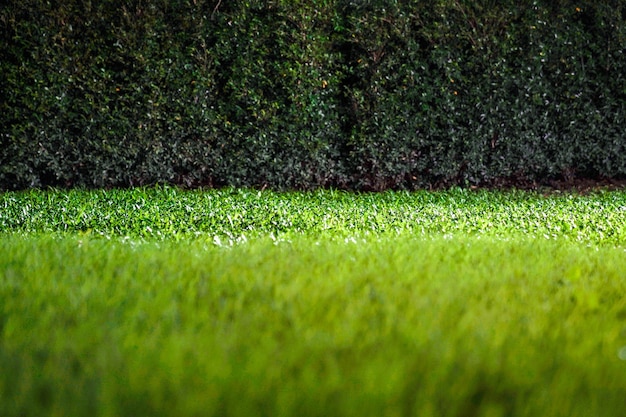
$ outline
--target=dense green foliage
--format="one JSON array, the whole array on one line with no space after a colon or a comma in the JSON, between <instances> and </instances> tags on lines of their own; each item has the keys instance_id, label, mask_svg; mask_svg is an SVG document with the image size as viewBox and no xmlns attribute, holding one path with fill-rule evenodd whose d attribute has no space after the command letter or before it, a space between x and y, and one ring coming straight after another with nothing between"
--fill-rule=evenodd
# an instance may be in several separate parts
<instances>
[{"instance_id":1,"label":"dense green foliage","mask_svg":"<svg viewBox=\"0 0 626 417\"><path fill-rule=\"evenodd\" d=\"M16 192L0 194L0 414L4 417L90 416L347 416L622 417L626 382L626 193L608 192L589 196L480 192L455 189L443 192L354 194L324 191L306 194L240 190L182 191L170 187L122 191Z\"/></svg>"},{"instance_id":2,"label":"dense green foliage","mask_svg":"<svg viewBox=\"0 0 626 417\"><path fill-rule=\"evenodd\" d=\"M626 117L626 2L580 0L467 1L315 0L241 0L217 2L212 0L100 1L9 0L0 5L0 189L52 186L112 187L166 182L187 185L299 188L328 187L373 190L448 185L489 185L563 177L626 177L626 141L622 124Z\"/></svg>"}]
</instances>

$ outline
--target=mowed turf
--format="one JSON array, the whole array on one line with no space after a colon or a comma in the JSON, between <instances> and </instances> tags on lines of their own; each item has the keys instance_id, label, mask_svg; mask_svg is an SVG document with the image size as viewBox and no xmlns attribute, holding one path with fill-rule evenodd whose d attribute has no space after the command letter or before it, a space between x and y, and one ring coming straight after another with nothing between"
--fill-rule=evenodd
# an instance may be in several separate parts
<instances>
[{"instance_id":1,"label":"mowed turf","mask_svg":"<svg viewBox=\"0 0 626 417\"><path fill-rule=\"evenodd\" d=\"M341 194L299 195L301 218L292 195L270 194L266 212L273 215L281 203L293 225L313 212L311 224L334 224L335 232L310 229L273 229L270 220L261 232L204 229L168 235L157 217L141 226L162 232L146 237L130 228L106 233L106 208L89 229L64 232L53 223L41 221L42 228L5 227L0 243L0 416L524 416L622 416L626 406L626 266L623 193L607 193L590 197L513 194L508 206L505 194L455 192L420 196L432 200L415 211L444 213L430 229L420 230L429 220L414 216L415 228L409 227L407 199L415 195L354 196ZM332 215L333 199L358 203L343 210L368 210L362 199L376 205L379 218L369 230L358 217L349 228L350 216ZM551 208L529 234L520 230L521 210L534 204ZM51 199L62 194L4 194L4 212L17 213L22 198ZM158 206L161 193L175 193L198 207L189 193L163 189L144 204ZM578 226L548 235L563 218ZM382 219L395 217L403 227L386 227ZM78 210L70 197L65 211ZM128 211L128 225L140 213ZM309 200L321 200L318 212ZM75 194L89 201L89 191ZM50 209L40 219L56 216Z\"/></svg>"}]
</instances>

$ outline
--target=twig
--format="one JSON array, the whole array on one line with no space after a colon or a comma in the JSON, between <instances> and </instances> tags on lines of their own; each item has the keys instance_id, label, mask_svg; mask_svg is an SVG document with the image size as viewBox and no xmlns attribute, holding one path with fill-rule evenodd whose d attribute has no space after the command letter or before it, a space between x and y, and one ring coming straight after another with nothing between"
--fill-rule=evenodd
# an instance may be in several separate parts
<instances>
[{"instance_id":1,"label":"twig","mask_svg":"<svg viewBox=\"0 0 626 417\"><path fill-rule=\"evenodd\" d=\"M222 0L218 0L218 1L212 12L211 17L211 19L213 19L215 14L218 10L222 2Z\"/></svg>"}]
</instances>

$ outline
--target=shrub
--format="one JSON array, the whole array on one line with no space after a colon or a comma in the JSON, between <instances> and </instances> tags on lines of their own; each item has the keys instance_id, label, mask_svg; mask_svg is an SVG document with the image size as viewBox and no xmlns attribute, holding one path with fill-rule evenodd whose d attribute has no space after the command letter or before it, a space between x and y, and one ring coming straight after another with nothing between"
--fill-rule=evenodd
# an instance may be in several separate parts
<instances>
[{"instance_id":1,"label":"shrub","mask_svg":"<svg viewBox=\"0 0 626 417\"><path fill-rule=\"evenodd\" d=\"M11 0L0 6L1 69L0 136L0 189L53 186L118 187L166 182L186 186L248 186L282 188L336 187L373 190L451 185L490 185L576 176L618 178L626 176L626 142L621 124L626 118L626 24L626 1L487 1L452 0L392 2L387 0L231 1L188 0L143 2Z\"/></svg>"}]
</instances>

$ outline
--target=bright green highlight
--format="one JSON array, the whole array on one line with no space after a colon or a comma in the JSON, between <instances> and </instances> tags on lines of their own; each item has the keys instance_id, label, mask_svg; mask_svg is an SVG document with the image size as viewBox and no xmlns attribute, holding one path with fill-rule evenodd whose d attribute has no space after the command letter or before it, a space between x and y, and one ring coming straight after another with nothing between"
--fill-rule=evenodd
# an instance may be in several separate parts
<instances>
[{"instance_id":1,"label":"bright green highlight","mask_svg":"<svg viewBox=\"0 0 626 417\"><path fill-rule=\"evenodd\" d=\"M620 245L626 243L626 192L604 192L586 196L567 194L545 196L535 193L514 191L508 192L471 191L462 189L437 192L389 192L378 194L358 194L336 191L320 191L309 193L284 193L232 189L201 191L182 191L175 188L157 188L126 190L25 192L0 194L0 232L23 233L84 233L109 237L128 237L134 239L158 239L217 238L221 243L240 242L252 237L267 236L286 238L303 235L323 239L333 239L369 235L375 236L408 234L412 236L443 235L518 237L556 238L592 243Z\"/></svg>"},{"instance_id":2,"label":"bright green highlight","mask_svg":"<svg viewBox=\"0 0 626 417\"><path fill-rule=\"evenodd\" d=\"M167 188L126 191L20 193L0 195L4 233L0 238L0 410L2 416L482 416L622 416L626 383L626 248L624 236L624 193L602 193L588 196L479 192L352 194L325 191L306 195L230 190L189 193ZM32 214L20 218L21 208Z\"/></svg>"}]
</instances>

